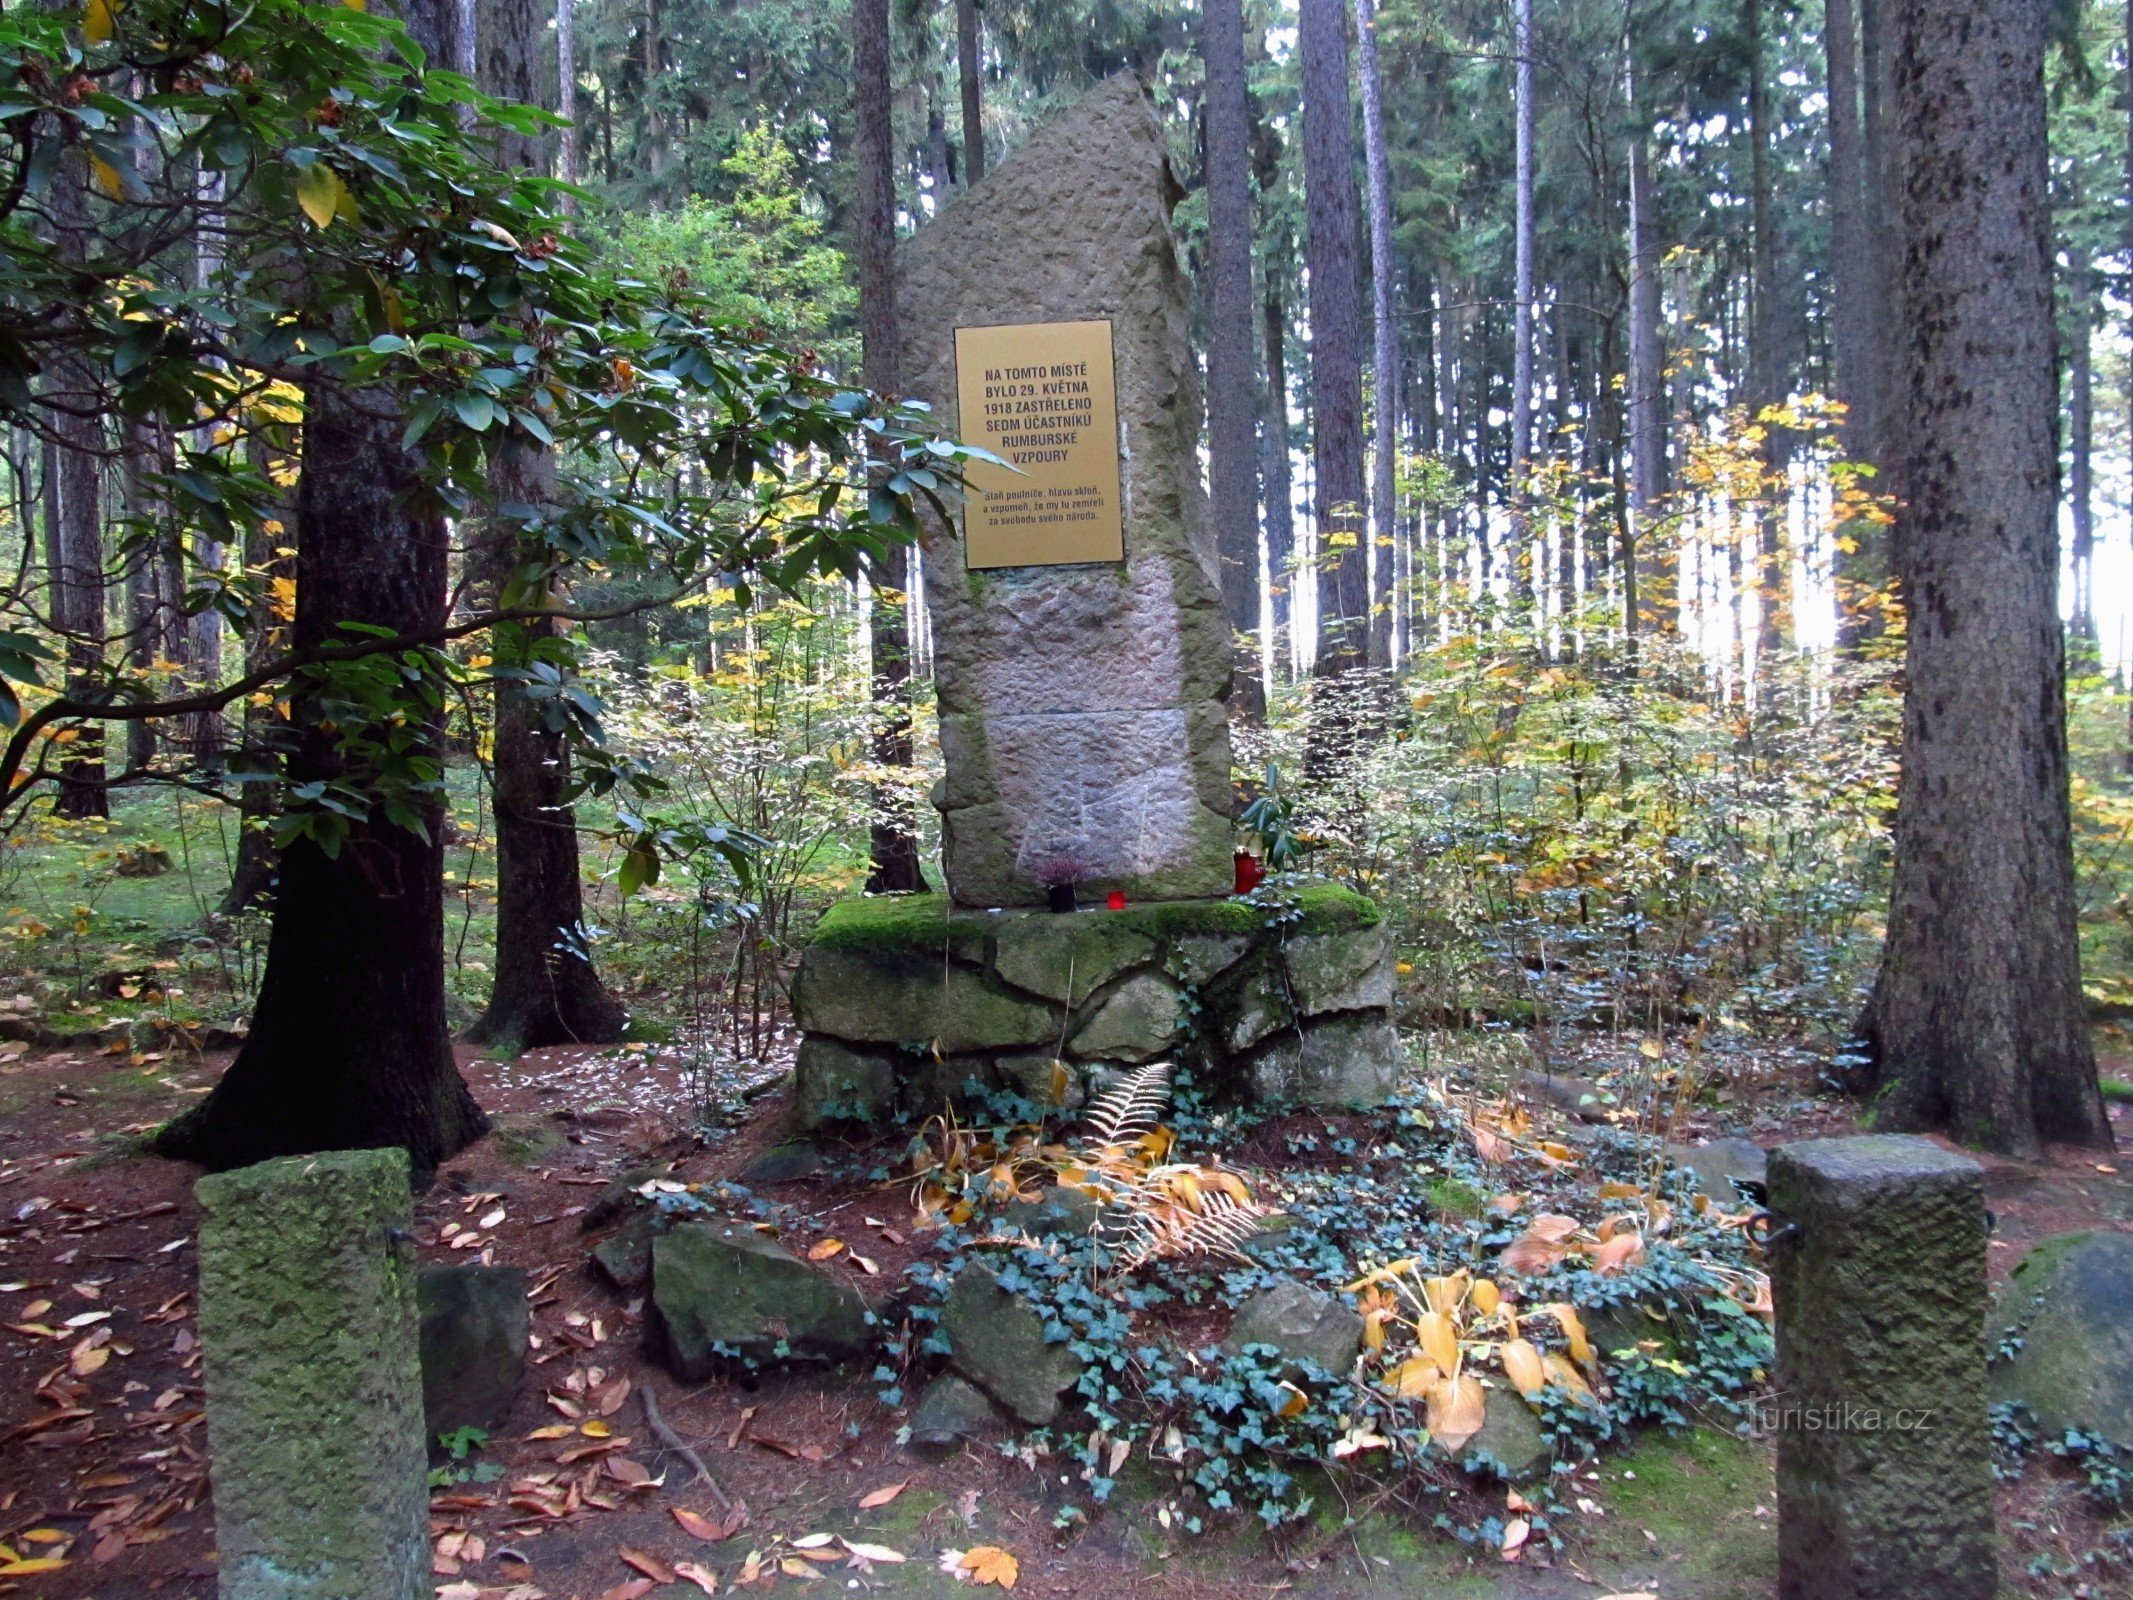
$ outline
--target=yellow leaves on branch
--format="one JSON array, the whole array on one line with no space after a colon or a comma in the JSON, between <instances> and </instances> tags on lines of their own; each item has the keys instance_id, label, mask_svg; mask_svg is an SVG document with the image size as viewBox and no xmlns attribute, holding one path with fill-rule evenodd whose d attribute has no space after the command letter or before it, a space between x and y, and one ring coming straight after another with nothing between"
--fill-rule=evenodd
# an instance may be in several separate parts
<instances>
[{"instance_id":1,"label":"yellow leaves on branch","mask_svg":"<svg viewBox=\"0 0 2133 1600\"><path fill-rule=\"evenodd\" d=\"M316 228L324 231L337 217L352 223L357 215L354 197L337 172L324 161L314 160L298 174L294 188L297 203Z\"/></svg>"}]
</instances>

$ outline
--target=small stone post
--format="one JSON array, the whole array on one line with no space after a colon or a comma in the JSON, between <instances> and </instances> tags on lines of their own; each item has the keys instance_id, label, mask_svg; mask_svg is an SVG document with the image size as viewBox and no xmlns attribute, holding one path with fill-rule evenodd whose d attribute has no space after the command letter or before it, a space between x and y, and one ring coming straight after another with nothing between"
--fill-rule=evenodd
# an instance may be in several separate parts
<instances>
[{"instance_id":1,"label":"small stone post","mask_svg":"<svg viewBox=\"0 0 2133 1600\"><path fill-rule=\"evenodd\" d=\"M199 1180L199 1310L223 1600L428 1600L427 1486L409 1169L405 1150L341 1151L275 1160Z\"/></svg>"},{"instance_id":2,"label":"small stone post","mask_svg":"<svg viewBox=\"0 0 2133 1600\"><path fill-rule=\"evenodd\" d=\"M1867 1136L1797 1142L1772 1152L1768 1172L1779 1391L1764 1420L1776 1433L1780 1600L1990 1600L1997 1588L1990 1433L1985 1386L1986 1220L1982 1170L1975 1161L1915 1137Z\"/></svg>"}]
</instances>

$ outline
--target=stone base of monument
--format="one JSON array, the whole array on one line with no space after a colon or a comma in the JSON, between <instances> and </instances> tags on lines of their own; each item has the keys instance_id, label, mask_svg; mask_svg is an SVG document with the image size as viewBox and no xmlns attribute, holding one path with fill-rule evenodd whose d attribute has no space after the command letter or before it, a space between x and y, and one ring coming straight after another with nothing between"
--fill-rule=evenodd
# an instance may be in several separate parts
<instances>
[{"instance_id":1,"label":"stone base of monument","mask_svg":"<svg viewBox=\"0 0 2133 1600\"><path fill-rule=\"evenodd\" d=\"M803 1039L798 1055L795 1120L801 1128L980 1104L1003 1094L1043 1105L1073 1106L1117 1072L1159 1060L1179 1061L1216 1103L1356 1107L1383 1103L1397 1084L1404 1062L1390 1015L1394 978L1392 942L1371 902L1339 887L1318 884L1264 906L1247 900L1185 900L1061 914L1031 909L984 911L953 906L945 895L843 901L825 915L802 957L792 996Z\"/></svg>"}]
</instances>

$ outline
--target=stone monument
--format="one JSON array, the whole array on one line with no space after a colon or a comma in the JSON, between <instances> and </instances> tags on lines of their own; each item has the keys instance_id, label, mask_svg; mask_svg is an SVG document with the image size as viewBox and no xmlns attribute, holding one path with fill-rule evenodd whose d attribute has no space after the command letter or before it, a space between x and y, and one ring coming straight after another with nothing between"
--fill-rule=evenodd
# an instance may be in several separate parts
<instances>
[{"instance_id":1,"label":"stone monument","mask_svg":"<svg viewBox=\"0 0 2133 1600\"><path fill-rule=\"evenodd\" d=\"M1989 1600L1999 1589L1985 1347L1987 1218L1983 1171L1976 1161L1921 1138L1880 1135L1804 1141L1780 1147L1769 1156L1767 1190L1774 1229L1769 1244L1776 1322L1776 1396L1765 1408L1764 1424L1775 1433L1780 1600Z\"/></svg>"},{"instance_id":2,"label":"stone monument","mask_svg":"<svg viewBox=\"0 0 2133 1600\"><path fill-rule=\"evenodd\" d=\"M1189 327L1190 289L1178 261L1169 212L1181 194L1154 106L1138 77L1125 73L1100 85L898 248L898 309L904 381L950 432L1015 464L971 471L972 500L953 521L924 518L925 596L933 627L944 778L936 787L948 895L845 901L825 917L795 979L800 1124L925 1109L974 1087L1071 1102L1088 1074L1168 1056L1189 1057L1232 1097L1349 1105L1380 1101L1398 1076L1390 943L1369 901L1325 885L1275 905L1232 900L1234 834L1228 711L1232 652L1198 466L1200 399ZM1036 909L1063 883L1094 908L1067 915Z\"/></svg>"},{"instance_id":3,"label":"stone monument","mask_svg":"<svg viewBox=\"0 0 2133 1600\"><path fill-rule=\"evenodd\" d=\"M430 1596L427 1475L408 1153L393 1148L325 1153L273 1160L199 1180L199 1319L219 1563L219 1594L226 1600L426 1600Z\"/></svg>"}]
</instances>

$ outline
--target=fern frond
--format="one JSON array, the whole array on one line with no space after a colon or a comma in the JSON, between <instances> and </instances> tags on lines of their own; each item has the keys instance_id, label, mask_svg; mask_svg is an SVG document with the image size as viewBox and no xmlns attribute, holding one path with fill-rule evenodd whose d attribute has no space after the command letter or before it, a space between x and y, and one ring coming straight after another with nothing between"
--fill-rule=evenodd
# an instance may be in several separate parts
<instances>
[{"instance_id":1,"label":"fern frond","mask_svg":"<svg viewBox=\"0 0 2133 1600\"><path fill-rule=\"evenodd\" d=\"M1132 1271L1155 1260L1209 1254L1247 1261L1241 1246L1256 1234L1269 1209L1255 1202L1239 1202L1225 1193L1206 1194L1199 1210L1168 1202L1130 1213L1119 1241L1121 1271Z\"/></svg>"},{"instance_id":2,"label":"fern frond","mask_svg":"<svg viewBox=\"0 0 2133 1600\"><path fill-rule=\"evenodd\" d=\"M1160 1061L1134 1070L1092 1100L1084 1119L1089 1131L1089 1143L1099 1147L1124 1144L1154 1130L1170 1099L1170 1063Z\"/></svg>"}]
</instances>

